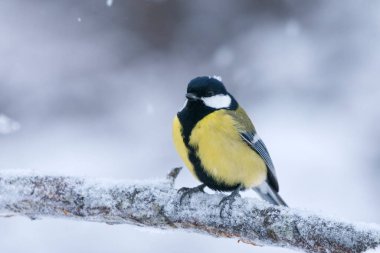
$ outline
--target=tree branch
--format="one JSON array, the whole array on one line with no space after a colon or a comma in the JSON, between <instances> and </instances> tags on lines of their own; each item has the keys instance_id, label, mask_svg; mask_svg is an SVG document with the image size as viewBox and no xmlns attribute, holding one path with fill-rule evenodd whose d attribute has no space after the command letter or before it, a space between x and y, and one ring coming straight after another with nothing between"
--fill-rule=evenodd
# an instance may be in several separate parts
<instances>
[{"instance_id":1,"label":"tree branch","mask_svg":"<svg viewBox=\"0 0 380 253\"><path fill-rule=\"evenodd\" d=\"M374 226L353 224L293 209L273 206L264 202L248 198L238 199L234 202L231 208L225 208L220 218L220 208L219 203L223 195L215 194L198 193L186 198L180 205L179 201L180 195L174 187L174 181L181 169L177 168L170 172L165 180L150 182L134 182L98 180L61 176L48 176L25 173L5 171L0 171L0 217L11 217L15 214L25 215L33 219L41 217L69 218L84 221L103 222L109 224L131 224L139 226L147 226L162 229L180 229L207 234L218 237L239 238L240 241L256 245L269 245L303 250L309 252L363 252L371 248L376 248L380 243L380 227Z\"/></svg>"}]
</instances>

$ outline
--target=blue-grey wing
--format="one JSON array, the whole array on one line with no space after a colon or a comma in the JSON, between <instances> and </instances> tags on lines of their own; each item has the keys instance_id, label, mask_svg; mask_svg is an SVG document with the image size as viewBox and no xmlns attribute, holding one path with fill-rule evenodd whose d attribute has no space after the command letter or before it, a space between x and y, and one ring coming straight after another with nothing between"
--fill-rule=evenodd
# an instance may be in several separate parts
<instances>
[{"instance_id":1,"label":"blue-grey wing","mask_svg":"<svg viewBox=\"0 0 380 253\"><path fill-rule=\"evenodd\" d=\"M276 177L276 173L272 160L266 147L264 143L261 139L257 134L258 133L252 133L246 132L240 134L243 140L263 159L268 169L267 178L267 180L270 186L277 192L279 191L279 187L278 182Z\"/></svg>"}]
</instances>

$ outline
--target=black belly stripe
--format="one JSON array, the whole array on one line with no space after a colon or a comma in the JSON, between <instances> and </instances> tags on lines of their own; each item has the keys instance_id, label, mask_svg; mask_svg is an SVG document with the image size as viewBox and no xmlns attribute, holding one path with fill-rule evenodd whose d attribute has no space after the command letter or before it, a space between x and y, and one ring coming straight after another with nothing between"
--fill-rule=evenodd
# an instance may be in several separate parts
<instances>
[{"instance_id":1,"label":"black belly stripe","mask_svg":"<svg viewBox=\"0 0 380 253\"><path fill-rule=\"evenodd\" d=\"M213 177L208 174L204 168L200 159L197 155L197 151L196 148L190 145L190 137L192 130L195 126L197 122L215 110L204 106L203 103L197 101L189 103L182 111L178 113L178 117L180 122L182 126L182 132L181 132L185 145L189 151L188 157L193 166L198 179L208 187L214 190L221 191L232 191L238 188L241 184L232 185L228 185L223 182L216 181Z\"/></svg>"}]
</instances>

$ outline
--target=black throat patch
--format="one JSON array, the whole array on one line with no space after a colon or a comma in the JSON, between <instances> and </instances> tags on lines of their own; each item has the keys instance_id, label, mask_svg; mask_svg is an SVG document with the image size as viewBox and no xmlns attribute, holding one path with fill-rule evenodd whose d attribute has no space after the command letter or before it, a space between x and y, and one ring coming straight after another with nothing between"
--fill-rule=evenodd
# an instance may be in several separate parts
<instances>
[{"instance_id":1,"label":"black throat patch","mask_svg":"<svg viewBox=\"0 0 380 253\"><path fill-rule=\"evenodd\" d=\"M199 101L188 101L185 107L182 111L178 112L178 114L177 115L182 126L182 134L185 144L188 145L192 129L194 128L196 124L206 116L214 111L215 111L215 109L204 106L203 102Z\"/></svg>"}]
</instances>

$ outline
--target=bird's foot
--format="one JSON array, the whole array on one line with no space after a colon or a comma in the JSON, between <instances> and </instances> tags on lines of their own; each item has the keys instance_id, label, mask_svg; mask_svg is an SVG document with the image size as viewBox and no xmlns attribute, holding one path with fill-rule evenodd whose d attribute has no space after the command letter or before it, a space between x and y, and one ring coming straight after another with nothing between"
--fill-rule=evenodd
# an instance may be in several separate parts
<instances>
[{"instance_id":1,"label":"bird's foot","mask_svg":"<svg viewBox=\"0 0 380 253\"><path fill-rule=\"evenodd\" d=\"M240 187L235 190L228 196L223 197L221 201L219 202L220 210L220 217L223 218L222 214L227 205L231 208L232 204L234 203L236 199L241 197L241 194L240 196L239 192L241 188L242 187Z\"/></svg>"},{"instance_id":2,"label":"bird's foot","mask_svg":"<svg viewBox=\"0 0 380 253\"><path fill-rule=\"evenodd\" d=\"M178 193L182 193L181 197L180 198L180 204L182 204L183 199L188 196L192 195L192 194L200 192L204 192L204 188L207 186L204 184L202 184L196 187L192 188L183 187L178 190Z\"/></svg>"}]
</instances>

